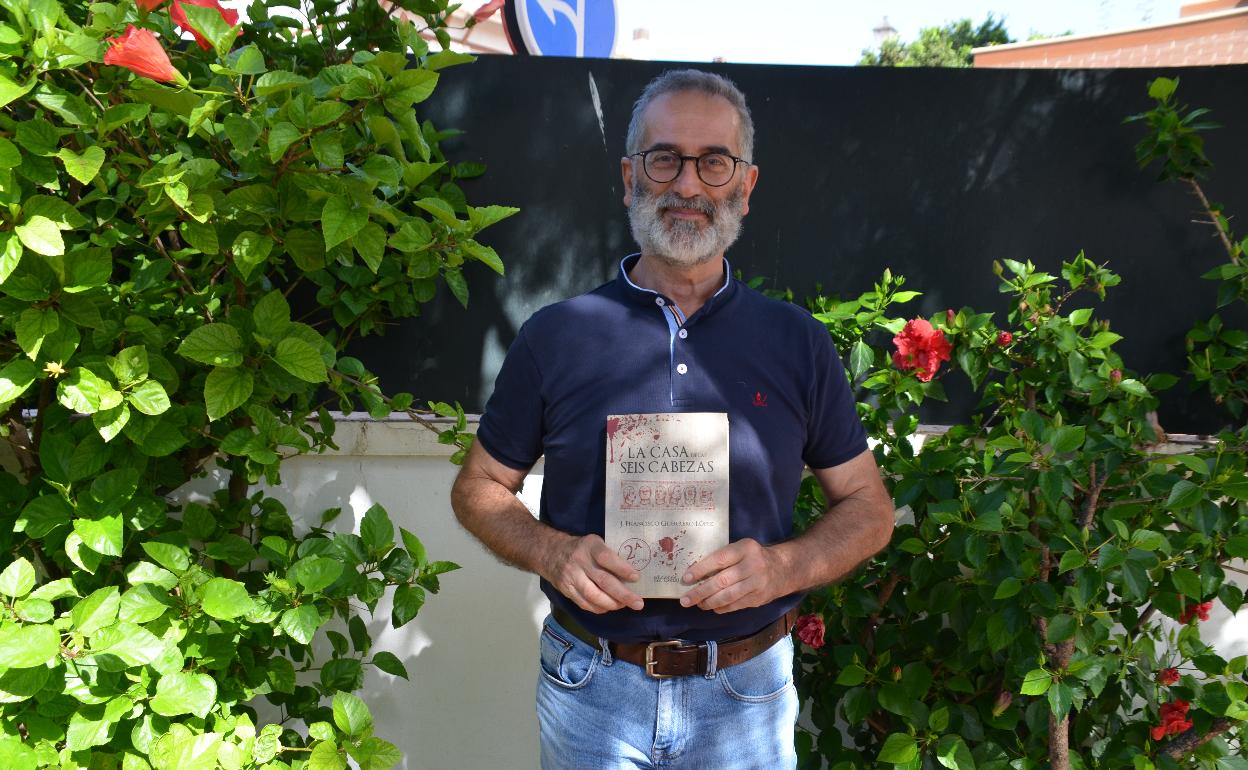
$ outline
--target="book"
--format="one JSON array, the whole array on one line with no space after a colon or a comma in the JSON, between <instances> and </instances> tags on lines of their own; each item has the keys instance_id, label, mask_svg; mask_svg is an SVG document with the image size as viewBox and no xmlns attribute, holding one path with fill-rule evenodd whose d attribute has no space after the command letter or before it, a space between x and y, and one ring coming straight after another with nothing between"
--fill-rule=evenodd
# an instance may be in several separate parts
<instances>
[{"instance_id":1,"label":"book","mask_svg":"<svg viewBox=\"0 0 1248 770\"><path fill-rule=\"evenodd\" d=\"M727 413L700 412L609 415L606 430L605 543L640 573L640 581L628 586L643 598L679 598L692 587L680 581L687 567L729 543L729 426Z\"/></svg>"}]
</instances>

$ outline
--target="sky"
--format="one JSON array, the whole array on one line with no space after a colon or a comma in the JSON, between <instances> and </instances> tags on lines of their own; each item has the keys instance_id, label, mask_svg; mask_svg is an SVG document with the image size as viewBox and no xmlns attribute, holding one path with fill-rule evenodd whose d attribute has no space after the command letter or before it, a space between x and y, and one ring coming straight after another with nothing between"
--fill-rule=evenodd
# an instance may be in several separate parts
<instances>
[{"instance_id":1,"label":"sky","mask_svg":"<svg viewBox=\"0 0 1248 770\"><path fill-rule=\"evenodd\" d=\"M729 62L787 64L856 65L864 48L876 47L872 30L886 17L904 41L916 38L919 29L969 17L976 25L990 13L1004 19L1011 38L1022 41L1034 33L1054 35L1064 33L1089 34L1177 19L1182 0L868 0L857 2L850 0L615 0L618 13L617 51L628 51L636 27L650 30L647 55L634 58L710 61L719 55Z\"/></svg>"}]
</instances>

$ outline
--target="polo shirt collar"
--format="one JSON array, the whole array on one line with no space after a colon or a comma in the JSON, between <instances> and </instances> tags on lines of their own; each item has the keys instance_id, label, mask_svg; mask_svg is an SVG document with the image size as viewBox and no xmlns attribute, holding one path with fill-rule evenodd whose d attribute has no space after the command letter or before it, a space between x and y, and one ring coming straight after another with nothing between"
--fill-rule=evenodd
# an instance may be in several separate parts
<instances>
[{"instance_id":1,"label":"polo shirt collar","mask_svg":"<svg viewBox=\"0 0 1248 770\"><path fill-rule=\"evenodd\" d=\"M617 282L625 296L640 304L654 304L655 298L662 296L667 302L671 299L651 289L640 287L631 280L628 273L634 267L641 256L639 252L628 255L620 261ZM723 260L724 276L724 283L695 314L695 318L707 315L720 307L736 291L729 262L725 256Z\"/></svg>"}]
</instances>

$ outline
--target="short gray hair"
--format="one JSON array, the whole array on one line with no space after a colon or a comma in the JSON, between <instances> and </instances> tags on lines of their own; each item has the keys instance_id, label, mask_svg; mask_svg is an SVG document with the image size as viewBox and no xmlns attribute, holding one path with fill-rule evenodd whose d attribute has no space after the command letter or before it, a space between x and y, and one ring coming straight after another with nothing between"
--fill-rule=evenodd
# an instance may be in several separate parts
<instances>
[{"instance_id":1,"label":"short gray hair","mask_svg":"<svg viewBox=\"0 0 1248 770\"><path fill-rule=\"evenodd\" d=\"M694 69L667 70L651 81L634 104L626 138L626 153L632 154L641 150L643 114L653 101L664 94L682 92L697 92L726 99L737 111L740 119L740 152L747 161L753 162L754 127L751 114L743 94L733 81L718 74Z\"/></svg>"}]
</instances>

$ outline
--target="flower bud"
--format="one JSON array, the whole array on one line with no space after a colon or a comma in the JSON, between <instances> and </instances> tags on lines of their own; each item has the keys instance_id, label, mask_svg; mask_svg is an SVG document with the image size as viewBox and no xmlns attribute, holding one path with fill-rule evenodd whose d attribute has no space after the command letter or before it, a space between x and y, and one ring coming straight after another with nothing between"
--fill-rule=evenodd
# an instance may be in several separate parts
<instances>
[{"instance_id":1,"label":"flower bud","mask_svg":"<svg viewBox=\"0 0 1248 770\"><path fill-rule=\"evenodd\" d=\"M891 674L894 681L900 681L902 677L902 670L900 666L894 665L891 670Z\"/></svg>"},{"instance_id":2,"label":"flower bud","mask_svg":"<svg viewBox=\"0 0 1248 770\"><path fill-rule=\"evenodd\" d=\"M1116 369L1111 370L1109 378L1112 385L1118 385L1122 381L1123 377L1121 370Z\"/></svg>"},{"instance_id":3,"label":"flower bud","mask_svg":"<svg viewBox=\"0 0 1248 770\"><path fill-rule=\"evenodd\" d=\"M1013 337L1011 333L1007 331L1001 331L996 340L998 345L1003 347L1008 345L1013 341Z\"/></svg>"},{"instance_id":4,"label":"flower bud","mask_svg":"<svg viewBox=\"0 0 1248 770\"><path fill-rule=\"evenodd\" d=\"M992 713L994 717L998 717L1003 713L1011 706L1013 697L1012 691L1003 690L998 693L992 708Z\"/></svg>"},{"instance_id":5,"label":"flower bud","mask_svg":"<svg viewBox=\"0 0 1248 770\"><path fill-rule=\"evenodd\" d=\"M951 309L946 309L946 324L950 327L954 326L956 320L956 316L955 312Z\"/></svg>"}]
</instances>

